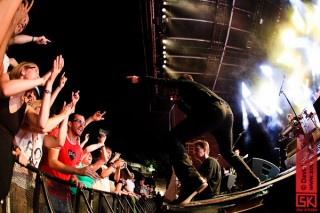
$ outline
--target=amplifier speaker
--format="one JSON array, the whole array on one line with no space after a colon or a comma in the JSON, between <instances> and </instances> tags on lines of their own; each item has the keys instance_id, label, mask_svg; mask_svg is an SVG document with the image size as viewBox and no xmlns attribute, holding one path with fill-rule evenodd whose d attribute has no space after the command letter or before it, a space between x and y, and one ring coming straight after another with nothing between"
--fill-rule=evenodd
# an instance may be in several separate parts
<instances>
[{"instance_id":1,"label":"amplifier speaker","mask_svg":"<svg viewBox=\"0 0 320 213\"><path fill-rule=\"evenodd\" d=\"M229 174L227 175L222 177L221 184L221 192L228 191L230 191L233 186L235 186L236 178L236 176L231 174Z\"/></svg>"},{"instance_id":2,"label":"amplifier speaker","mask_svg":"<svg viewBox=\"0 0 320 213\"><path fill-rule=\"evenodd\" d=\"M251 163L251 168L254 173L261 181L276 177L279 174L280 170L277 166L270 162L266 160L258 158L251 158L253 159L249 162L249 166Z\"/></svg>"}]
</instances>

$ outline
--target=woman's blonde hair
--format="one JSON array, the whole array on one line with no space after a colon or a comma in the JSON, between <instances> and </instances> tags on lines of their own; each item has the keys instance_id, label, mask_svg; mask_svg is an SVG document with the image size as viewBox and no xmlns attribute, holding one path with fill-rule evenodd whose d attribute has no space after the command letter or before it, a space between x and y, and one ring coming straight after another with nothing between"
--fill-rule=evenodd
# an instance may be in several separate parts
<instances>
[{"instance_id":1,"label":"woman's blonde hair","mask_svg":"<svg viewBox=\"0 0 320 213\"><path fill-rule=\"evenodd\" d=\"M38 67L35 63L31 62L22 62L20 63L16 66L8 73L11 80L12 79L19 79L21 76L21 74L23 70L24 69L36 67Z\"/></svg>"},{"instance_id":2,"label":"woman's blonde hair","mask_svg":"<svg viewBox=\"0 0 320 213\"><path fill-rule=\"evenodd\" d=\"M42 100L35 100L31 102L30 105L32 108L36 109L37 107L41 107L42 103Z\"/></svg>"}]
</instances>

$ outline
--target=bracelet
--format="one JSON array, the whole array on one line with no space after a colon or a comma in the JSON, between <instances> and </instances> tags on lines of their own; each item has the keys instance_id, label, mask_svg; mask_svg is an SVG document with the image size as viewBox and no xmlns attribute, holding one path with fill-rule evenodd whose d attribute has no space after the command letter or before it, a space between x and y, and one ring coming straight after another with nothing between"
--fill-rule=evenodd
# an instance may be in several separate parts
<instances>
[{"instance_id":1,"label":"bracelet","mask_svg":"<svg viewBox=\"0 0 320 213\"><path fill-rule=\"evenodd\" d=\"M33 35L31 42L35 41L34 40L34 37Z\"/></svg>"},{"instance_id":2,"label":"bracelet","mask_svg":"<svg viewBox=\"0 0 320 213\"><path fill-rule=\"evenodd\" d=\"M115 165L115 164L110 165L115 169L117 169Z\"/></svg>"},{"instance_id":3,"label":"bracelet","mask_svg":"<svg viewBox=\"0 0 320 213\"><path fill-rule=\"evenodd\" d=\"M44 90L44 93L51 94L51 91L49 90Z\"/></svg>"}]
</instances>

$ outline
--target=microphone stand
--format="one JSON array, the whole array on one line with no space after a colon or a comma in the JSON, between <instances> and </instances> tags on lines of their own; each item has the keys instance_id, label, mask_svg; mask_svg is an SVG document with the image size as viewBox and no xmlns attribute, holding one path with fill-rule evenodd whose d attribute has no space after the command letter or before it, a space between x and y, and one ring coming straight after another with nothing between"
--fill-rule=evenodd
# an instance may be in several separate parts
<instances>
[{"instance_id":1,"label":"microphone stand","mask_svg":"<svg viewBox=\"0 0 320 213\"><path fill-rule=\"evenodd\" d=\"M281 87L280 86L279 97L282 93L283 94L291 108L295 116L295 120L298 121L299 121L298 117L295 111L286 95L283 91L283 88L282 90L284 83L285 77L284 75L283 79Z\"/></svg>"},{"instance_id":2,"label":"microphone stand","mask_svg":"<svg viewBox=\"0 0 320 213\"><path fill-rule=\"evenodd\" d=\"M297 120L299 120L297 115L294 109L286 95L283 91L282 88L279 93L279 94L283 94L291 108L295 116L295 120L299 121Z\"/></svg>"},{"instance_id":3,"label":"microphone stand","mask_svg":"<svg viewBox=\"0 0 320 213\"><path fill-rule=\"evenodd\" d=\"M286 95L283 91L281 87L279 94L283 94L291 108L295 116L294 120L296 120L299 124L299 120L297 115L294 109ZM278 150L279 160L279 167L280 171L283 170L282 164L281 153L281 145Z\"/></svg>"},{"instance_id":4,"label":"microphone stand","mask_svg":"<svg viewBox=\"0 0 320 213\"><path fill-rule=\"evenodd\" d=\"M236 144L239 140L243 134L245 132L241 132L238 136L238 137L234 143L232 147L232 151L233 150Z\"/></svg>"}]
</instances>

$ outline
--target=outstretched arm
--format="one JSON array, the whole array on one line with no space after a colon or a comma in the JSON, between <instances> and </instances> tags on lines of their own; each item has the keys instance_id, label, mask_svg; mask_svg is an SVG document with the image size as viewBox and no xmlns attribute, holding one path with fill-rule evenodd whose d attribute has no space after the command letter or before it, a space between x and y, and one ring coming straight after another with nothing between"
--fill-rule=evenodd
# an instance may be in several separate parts
<instances>
[{"instance_id":1,"label":"outstretched arm","mask_svg":"<svg viewBox=\"0 0 320 213\"><path fill-rule=\"evenodd\" d=\"M5 73L0 76L0 87L1 85L0 92L0 97L9 97L26 91L32 89L37 86L41 86L45 85L51 74L51 72L47 72L45 75L40 78L32 79L14 79L10 80L8 73Z\"/></svg>"},{"instance_id":2,"label":"outstretched arm","mask_svg":"<svg viewBox=\"0 0 320 213\"><path fill-rule=\"evenodd\" d=\"M73 114L75 111L76 105L80 98L79 92L81 91L76 91L78 92L72 92L71 101L72 99L73 109Z\"/></svg>"},{"instance_id":3,"label":"outstretched arm","mask_svg":"<svg viewBox=\"0 0 320 213\"><path fill-rule=\"evenodd\" d=\"M94 113L95 114L86 119L86 126L92 122L95 121L99 121L104 120L103 116L104 116L106 112L105 110L102 114L100 111L98 111Z\"/></svg>"},{"instance_id":4,"label":"outstretched arm","mask_svg":"<svg viewBox=\"0 0 320 213\"><path fill-rule=\"evenodd\" d=\"M56 148L50 148L48 151L48 159L49 165L51 168L56 170L62 173L69 174L76 174L84 176L88 176L94 179L97 178L99 178L99 175L89 166L85 166L87 167L80 168L69 166L65 164L58 160L58 158L60 150Z\"/></svg>"},{"instance_id":5,"label":"outstretched arm","mask_svg":"<svg viewBox=\"0 0 320 213\"><path fill-rule=\"evenodd\" d=\"M92 144L83 149L83 155L85 155L85 154L96 150L97 149L98 149L104 146L104 143L106 139L106 135L104 133L100 133L100 136L98 138L98 143L94 144Z\"/></svg>"},{"instance_id":6,"label":"outstretched arm","mask_svg":"<svg viewBox=\"0 0 320 213\"><path fill-rule=\"evenodd\" d=\"M59 114L58 114L55 116L49 118L47 124L45 128L37 128L34 126L24 125L23 127L24 129L29 131L30 132L41 133L45 133L49 132L60 124L64 119L69 117L69 116L72 112L73 108L72 107L72 103L66 104L65 101L62 109Z\"/></svg>"},{"instance_id":7,"label":"outstretched arm","mask_svg":"<svg viewBox=\"0 0 320 213\"><path fill-rule=\"evenodd\" d=\"M61 54L57 56L53 63L53 66L51 70L51 74L47 82L46 83L42 100L42 103L39 115L32 113L31 112L30 114L28 109L25 117L28 124L31 125L41 128L45 128L47 124L49 118L50 112L50 106L51 108L50 102L51 98L52 88L54 81L64 66L64 60Z\"/></svg>"},{"instance_id":8,"label":"outstretched arm","mask_svg":"<svg viewBox=\"0 0 320 213\"><path fill-rule=\"evenodd\" d=\"M17 35L13 35L15 36L11 37L8 45L21 44L29 43L30 42L34 42L40 45L45 45L51 42L51 41L44 36L34 36L23 34L19 34Z\"/></svg>"},{"instance_id":9,"label":"outstretched arm","mask_svg":"<svg viewBox=\"0 0 320 213\"><path fill-rule=\"evenodd\" d=\"M96 171L103 165L107 162L107 154L105 146L101 147L99 159L93 164L90 165L91 168L95 171Z\"/></svg>"},{"instance_id":10,"label":"outstretched arm","mask_svg":"<svg viewBox=\"0 0 320 213\"><path fill-rule=\"evenodd\" d=\"M58 87L55 89L51 96L50 105L51 107L54 102L59 93L65 85L65 84L67 80L67 78L65 76L65 72L63 72L60 78L60 82Z\"/></svg>"},{"instance_id":11,"label":"outstretched arm","mask_svg":"<svg viewBox=\"0 0 320 213\"><path fill-rule=\"evenodd\" d=\"M88 142L89 138L89 134L88 132L85 136L85 138L81 144L80 145L82 149L87 142Z\"/></svg>"}]
</instances>

